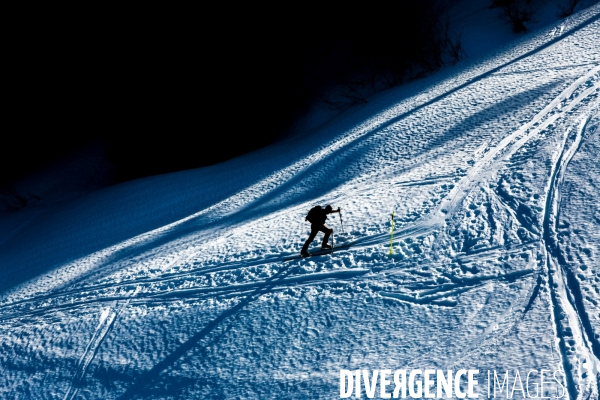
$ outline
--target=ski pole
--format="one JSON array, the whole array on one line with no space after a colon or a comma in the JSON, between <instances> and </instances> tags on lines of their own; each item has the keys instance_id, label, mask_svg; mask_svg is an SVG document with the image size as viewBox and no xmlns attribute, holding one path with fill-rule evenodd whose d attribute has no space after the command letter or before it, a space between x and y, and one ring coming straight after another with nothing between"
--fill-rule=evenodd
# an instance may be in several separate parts
<instances>
[{"instance_id":1,"label":"ski pole","mask_svg":"<svg viewBox=\"0 0 600 400\"><path fill-rule=\"evenodd\" d=\"M342 231L343 234L344 232L343 223L341 214L341 210L340 208L339 215L340 220Z\"/></svg>"},{"instance_id":2,"label":"ski pole","mask_svg":"<svg viewBox=\"0 0 600 400\"><path fill-rule=\"evenodd\" d=\"M334 242L334 236L333 232L331 236L332 238L332 247L331 256L333 256L334 248L335 247Z\"/></svg>"}]
</instances>

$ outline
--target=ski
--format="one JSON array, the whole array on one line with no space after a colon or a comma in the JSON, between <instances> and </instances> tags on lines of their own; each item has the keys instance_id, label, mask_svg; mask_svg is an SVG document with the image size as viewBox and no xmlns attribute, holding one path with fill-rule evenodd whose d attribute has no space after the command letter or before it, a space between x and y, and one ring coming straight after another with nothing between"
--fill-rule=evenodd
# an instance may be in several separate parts
<instances>
[{"instance_id":1,"label":"ski","mask_svg":"<svg viewBox=\"0 0 600 400\"><path fill-rule=\"evenodd\" d=\"M334 251L346 249L354 245L357 242L353 242L340 245L336 246L330 249L321 250L320 248L312 250L309 250L310 255L305 257L298 255L283 258L283 261L287 261L304 258L308 258L318 256L330 254Z\"/></svg>"}]
</instances>

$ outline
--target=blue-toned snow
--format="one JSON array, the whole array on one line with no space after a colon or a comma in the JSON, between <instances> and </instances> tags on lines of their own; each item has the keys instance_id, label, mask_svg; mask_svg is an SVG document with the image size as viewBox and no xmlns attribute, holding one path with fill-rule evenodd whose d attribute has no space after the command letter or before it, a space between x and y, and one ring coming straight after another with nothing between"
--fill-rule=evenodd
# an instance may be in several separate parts
<instances>
[{"instance_id":1,"label":"blue-toned snow","mask_svg":"<svg viewBox=\"0 0 600 400\"><path fill-rule=\"evenodd\" d=\"M600 6L596 5L552 26L537 31L476 62L464 62L428 78L379 94L367 106L353 109L322 126L266 148L211 167L142 179L97 191L73 200L21 211L0 220L0 399L339 398L339 369L439 369L520 370L523 377L530 369L564 370L571 398L597 398L600 363L600 44ZM341 206L344 232L336 213L329 218L336 244L356 241L355 246L330 255L283 262L284 257L298 254L310 228L303 218L313 204ZM396 225L391 257L389 231L392 210ZM223 138L228 136L226 121L221 121Z\"/></svg>"}]
</instances>

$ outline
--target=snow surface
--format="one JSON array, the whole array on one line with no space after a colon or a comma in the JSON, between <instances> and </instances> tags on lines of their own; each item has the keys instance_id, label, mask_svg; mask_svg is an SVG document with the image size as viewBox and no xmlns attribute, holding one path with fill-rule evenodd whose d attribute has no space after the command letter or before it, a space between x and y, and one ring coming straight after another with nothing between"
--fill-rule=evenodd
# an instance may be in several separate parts
<instances>
[{"instance_id":1,"label":"snow surface","mask_svg":"<svg viewBox=\"0 0 600 400\"><path fill-rule=\"evenodd\" d=\"M600 111L600 9L598 5L530 35L477 62L465 62L430 77L380 94L369 105L345 113L319 129L215 166L139 180L111 187L54 206L51 213L21 211L8 221L0 220L0 372L0 397L9 399L250 398L339 398L339 369L440 369L519 370L523 377L531 369L565 370L568 398L598 399L600 360ZM341 206L345 232L336 214L330 217L336 244L355 242L354 246L330 255L283 262L284 258L298 253L309 231L304 215L313 204ZM395 211L394 255L389 255L390 212ZM476 389L485 397L483 381Z\"/></svg>"}]
</instances>

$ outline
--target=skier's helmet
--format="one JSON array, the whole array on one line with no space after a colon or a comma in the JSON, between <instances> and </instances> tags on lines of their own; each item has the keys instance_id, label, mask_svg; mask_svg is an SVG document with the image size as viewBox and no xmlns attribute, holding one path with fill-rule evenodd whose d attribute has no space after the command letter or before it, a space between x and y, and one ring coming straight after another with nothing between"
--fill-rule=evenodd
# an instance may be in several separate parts
<instances>
[{"instance_id":1,"label":"skier's helmet","mask_svg":"<svg viewBox=\"0 0 600 400\"><path fill-rule=\"evenodd\" d=\"M332 211L332 207L331 205L327 205L325 208L326 211L328 212Z\"/></svg>"}]
</instances>

